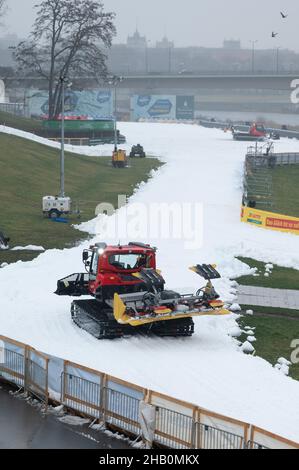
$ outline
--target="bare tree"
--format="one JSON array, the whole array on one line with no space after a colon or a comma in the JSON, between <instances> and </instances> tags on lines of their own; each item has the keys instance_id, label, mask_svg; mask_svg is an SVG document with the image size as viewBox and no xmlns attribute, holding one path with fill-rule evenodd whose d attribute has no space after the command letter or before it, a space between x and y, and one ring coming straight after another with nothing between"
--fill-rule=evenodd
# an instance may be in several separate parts
<instances>
[{"instance_id":1,"label":"bare tree","mask_svg":"<svg viewBox=\"0 0 299 470\"><path fill-rule=\"evenodd\" d=\"M109 12L105 12L103 2L93 0L43 0L40 4L35 6L37 10L37 16L28 40L20 43L17 47L14 55L20 69L26 72L32 72L48 81L49 103L49 118L51 119L59 115L61 108L61 79L72 75L78 75L89 74L97 78L102 78L107 75L106 60L107 58L102 49L111 46L112 39L116 32L113 21L116 14Z\"/></svg>"},{"instance_id":2,"label":"bare tree","mask_svg":"<svg viewBox=\"0 0 299 470\"><path fill-rule=\"evenodd\" d=\"M0 0L0 17L4 16L5 12L6 14L7 7L6 0Z\"/></svg>"}]
</instances>

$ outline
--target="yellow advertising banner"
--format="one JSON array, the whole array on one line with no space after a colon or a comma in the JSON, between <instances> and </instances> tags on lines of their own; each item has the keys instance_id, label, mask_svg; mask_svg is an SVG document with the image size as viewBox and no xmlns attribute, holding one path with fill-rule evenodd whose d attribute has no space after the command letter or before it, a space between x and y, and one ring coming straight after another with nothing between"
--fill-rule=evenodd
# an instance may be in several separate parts
<instances>
[{"instance_id":1,"label":"yellow advertising banner","mask_svg":"<svg viewBox=\"0 0 299 470\"><path fill-rule=\"evenodd\" d=\"M299 218L289 216L260 210L253 208L242 206L241 215L241 221L247 223L257 226L272 230L288 232L299 235Z\"/></svg>"}]
</instances>

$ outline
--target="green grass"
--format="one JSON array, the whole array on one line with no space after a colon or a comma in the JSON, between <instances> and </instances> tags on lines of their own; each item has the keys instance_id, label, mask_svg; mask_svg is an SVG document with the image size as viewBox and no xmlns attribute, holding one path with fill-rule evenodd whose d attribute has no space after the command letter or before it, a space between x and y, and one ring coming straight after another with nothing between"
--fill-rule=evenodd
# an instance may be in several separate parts
<instances>
[{"instance_id":1,"label":"green grass","mask_svg":"<svg viewBox=\"0 0 299 470\"><path fill-rule=\"evenodd\" d=\"M37 133L42 130L42 121L33 119L26 118L18 116L16 116L12 114L0 111L0 125L5 125L8 127L16 128L24 131L33 133Z\"/></svg>"},{"instance_id":2,"label":"green grass","mask_svg":"<svg viewBox=\"0 0 299 470\"><path fill-rule=\"evenodd\" d=\"M291 319L286 319L276 318L272 316L266 317L253 316L242 317L239 321L241 327L249 326L252 327L256 327L255 334L257 341L253 344L256 350L256 354L274 365L275 365L279 357L284 357L289 360L292 352L291 343L294 339L299 339L299 321L295 321ZM299 381L299 364L293 364L290 368L290 376ZM242 335L240 339L242 341L246 341L246 335Z\"/></svg>"},{"instance_id":3,"label":"green grass","mask_svg":"<svg viewBox=\"0 0 299 470\"><path fill-rule=\"evenodd\" d=\"M247 285L272 288L289 289L299 290L299 271L291 268L287 268L274 265L272 273L269 277L264 277L265 269L265 263L255 260L250 258L238 257L239 260L247 264L252 268L257 267L260 275L258 278L252 275L244 276L237 278L237 282L242 285Z\"/></svg>"},{"instance_id":4,"label":"green grass","mask_svg":"<svg viewBox=\"0 0 299 470\"><path fill-rule=\"evenodd\" d=\"M286 317L286 318L290 317L299 320L299 310L293 309L282 308L272 307L267 307L257 306L247 305L241 304L242 309L245 313L248 310L253 310L254 312L259 314L280 317Z\"/></svg>"},{"instance_id":5,"label":"green grass","mask_svg":"<svg viewBox=\"0 0 299 470\"><path fill-rule=\"evenodd\" d=\"M59 151L30 141L0 133L0 193L1 209L0 230L4 231L11 239L11 246L32 244L41 245L45 248L60 248L71 246L88 235L76 230L69 224L62 224L54 223L42 216L41 203L43 195L56 195L59 190ZM160 162L156 159L135 159L130 162L131 167L124 169L113 168L110 164L111 158L98 158L82 156L66 153L66 180L65 184L66 192L74 201L79 201L79 206L82 211L81 221L89 220L95 216L95 207L102 202L108 202L116 206L118 194L125 194L130 197L137 184L148 179L151 170L160 166ZM0 251L0 262L13 262L19 259L26 260L35 257L36 253ZM78 219L73 216L72 223L78 223Z\"/></svg>"},{"instance_id":6,"label":"green grass","mask_svg":"<svg viewBox=\"0 0 299 470\"><path fill-rule=\"evenodd\" d=\"M273 190L273 194L272 198L273 206L258 204L257 209L265 210L290 216L299 217L299 187L298 183L299 177L299 165L288 165L281 167L276 167L272 169L265 169L265 174L269 174L272 178Z\"/></svg>"}]
</instances>

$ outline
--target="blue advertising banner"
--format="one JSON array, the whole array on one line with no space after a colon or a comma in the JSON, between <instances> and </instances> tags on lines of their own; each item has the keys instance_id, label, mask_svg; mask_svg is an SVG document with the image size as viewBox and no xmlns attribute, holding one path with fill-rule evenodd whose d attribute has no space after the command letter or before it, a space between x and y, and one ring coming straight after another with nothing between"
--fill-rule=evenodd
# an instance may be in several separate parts
<instances>
[{"instance_id":1,"label":"blue advertising banner","mask_svg":"<svg viewBox=\"0 0 299 470\"><path fill-rule=\"evenodd\" d=\"M110 90L97 89L99 90L77 91L67 90L65 98L65 112L66 116L84 116L91 119L100 119L105 118L109 119L113 118L113 95ZM31 116L42 117L48 116L48 96L46 91L32 91L31 89L25 98L29 106L29 111Z\"/></svg>"},{"instance_id":2,"label":"blue advertising banner","mask_svg":"<svg viewBox=\"0 0 299 470\"><path fill-rule=\"evenodd\" d=\"M189 120L193 120L194 118L194 110L195 106L194 100L194 96L177 96L176 99L176 118L178 119Z\"/></svg>"},{"instance_id":3,"label":"blue advertising banner","mask_svg":"<svg viewBox=\"0 0 299 470\"><path fill-rule=\"evenodd\" d=\"M176 109L176 97L173 95L134 95L131 99L131 104L132 116L133 120L146 119L175 119Z\"/></svg>"},{"instance_id":4,"label":"blue advertising banner","mask_svg":"<svg viewBox=\"0 0 299 470\"><path fill-rule=\"evenodd\" d=\"M131 99L131 114L132 120L147 119L168 119L173 120L175 119L194 120L194 96L157 95L134 95Z\"/></svg>"}]
</instances>

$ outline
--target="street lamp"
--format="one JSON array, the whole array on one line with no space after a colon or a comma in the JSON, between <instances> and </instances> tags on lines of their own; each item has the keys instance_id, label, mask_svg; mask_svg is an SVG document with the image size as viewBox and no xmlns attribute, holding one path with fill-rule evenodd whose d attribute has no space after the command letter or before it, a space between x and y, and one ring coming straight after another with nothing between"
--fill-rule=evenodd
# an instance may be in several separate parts
<instances>
[{"instance_id":1,"label":"street lamp","mask_svg":"<svg viewBox=\"0 0 299 470\"><path fill-rule=\"evenodd\" d=\"M117 135L117 85L119 85L124 79L124 77L113 76L109 78L108 79L108 83L110 86L114 88L114 148L116 152L117 150L117 146L118 142Z\"/></svg>"},{"instance_id":2,"label":"street lamp","mask_svg":"<svg viewBox=\"0 0 299 470\"><path fill-rule=\"evenodd\" d=\"M151 40L147 40L146 42L145 53L145 58L146 72L148 75L149 71L149 51L148 49L151 42Z\"/></svg>"},{"instance_id":3,"label":"street lamp","mask_svg":"<svg viewBox=\"0 0 299 470\"><path fill-rule=\"evenodd\" d=\"M169 74L171 74L172 70L172 53L171 46L169 46Z\"/></svg>"},{"instance_id":4,"label":"street lamp","mask_svg":"<svg viewBox=\"0 0 299 470\"><path fill-rule=\"evenodd\" d=\"M59 80L61 84L61 145L60 168L60 197L65 197L65 154L64 150L65 144L65 87L70 88L72 85L65 76L60 76Z\"/></svg>"},{"instance_id":5,"label":"street lamp","mask_svg":"<svg viewBox=\"0 0 299 470\"><path fill-rule=\"evenodd\" d=\"M252 44L252 73L254 73L255 69L255 44L259 41L257 40L252 40L248 41Z\"/></svg>"},{"instance_id":6,"label":"street lamp","mask_svg":"<svg viewBox=\"0 0 299 470\"><path fill-rule=\"evenodd\" d=\"M276 50L276 73L279 74L279 55L280 47L277 47Z\"/></svg>"}]
</instances>

